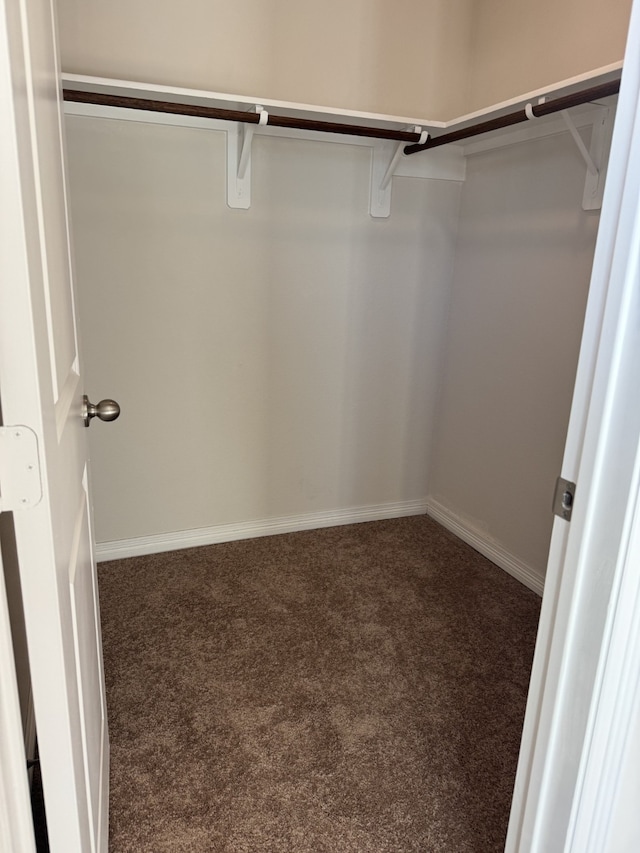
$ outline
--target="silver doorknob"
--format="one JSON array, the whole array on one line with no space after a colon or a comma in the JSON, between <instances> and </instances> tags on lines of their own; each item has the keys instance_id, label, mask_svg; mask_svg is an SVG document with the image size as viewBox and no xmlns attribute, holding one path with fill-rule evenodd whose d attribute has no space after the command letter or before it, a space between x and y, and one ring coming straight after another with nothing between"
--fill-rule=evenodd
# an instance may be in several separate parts
<instances>
[{"instance_id":1,"label":"silver doorknob","mask_svg":"<svg viewBox=\"0 0 640 853\"><path fill-rule=\"evenodd\" d=\"M85 427L89 427L92 419L97 416L101 421L112 421L118 418L120 414L120 406L116 401L109 399L102 400L97 405L91 403L85 394L83 397L83 417Z\"/></svg>"}]
</instances>

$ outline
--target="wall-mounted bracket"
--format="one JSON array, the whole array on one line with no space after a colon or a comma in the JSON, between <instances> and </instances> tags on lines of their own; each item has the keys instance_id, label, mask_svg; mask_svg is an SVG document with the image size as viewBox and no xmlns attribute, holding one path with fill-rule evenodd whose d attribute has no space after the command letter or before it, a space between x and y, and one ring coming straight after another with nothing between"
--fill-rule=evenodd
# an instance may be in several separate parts
<instances>
[{"instance_id":1,"label":"wall-mounted bracket","mask_svg":"<svg viewBox=\"0 0 640 853\"><path fill-rule=\"evenodd\" d=\"M562 110L561 114L568 129L578 149L586 164L588 172L593 176L599 176L599 170L591 156L570 115L567 110Z\"/></svg>"},{"instance_id":2,"label":"wall-mounted bracket","mask_svg":"<svg viewBox=\"0 0 640 853\"><path fill-rule=\"evenodd\" d=\"M590 147L587 147L570 114L566 109L558 111L575 143L578 150L585 163L587 170L582 206L583 210L600 209L602 205L607 165L613 129L614 107L601 106L600 111L593 123ZM525 113L529 119L535 119L531 104L526 104ZM540 98L539 103L545 100Z\"/></svg>"},{"instance_id":3,"label":"wall-mounted bracket","mask_svg":"<svg viewBox=\"0 0 640 853\"><path fill-rule=\"evenodd\" d=\"M268 113L262 106L256 105L255 110L260 116L259 124L246 124L239 122L230 126L227 132L227 203L230 208L249 209L251 201L251 164L252 142L257 127L266 125L268 121Z\"/></svg>"},{"instance_id":4,"label":"wall-mounted bracket","mask_svg":"<svg viewBox=\"0 0 640 853\"><path fill-rule=\"evenodd\" d=\"M403 142L396 143L378 142L373 146L370 193L370 202L369 211L371 216L375 218L388 218L391 210L391 200L392 178L402 157L407 143ZM421 134L419 144L424 144L430 135L420 127L407 127L409 131Z\"/></svg>"},{"instance_id":5,"label":"wall-mounted bracket","mask_svg":"<svg viewBox=\"0 0 640 853\"><path fill-rule=\"evenodd\" d=\"M589 159L593 164L595 172L590 168L587 161L587 171L583 196L582 207L585 210L601 209L606 179L606 175L612 138L615 115L615 106L602 106L593 124L590 143L588 151Z\"/></svg>"}]
</instances>

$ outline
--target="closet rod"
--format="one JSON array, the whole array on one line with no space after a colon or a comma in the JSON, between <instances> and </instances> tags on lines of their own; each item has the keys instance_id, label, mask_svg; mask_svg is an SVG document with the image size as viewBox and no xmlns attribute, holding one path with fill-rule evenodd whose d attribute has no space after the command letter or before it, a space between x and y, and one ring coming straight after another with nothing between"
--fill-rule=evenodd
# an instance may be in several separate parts
<instances>
[{"instance_id":1,"label":"closet rod","mask_svg":"<svg viewBox=\"0 0 640 853\"><path fill-rule=\"evenodd\" d=\"M620 81L615 80L543 103L528 106L530 110L524 109L493 119L437 136L419 145L420 133L415 132L273 115L269 113L268 126L316 131L413 143L404 148L404 154L412 154L469 138L530 120L528 112L534 117L540 117L619 93ZM119 95L64 89L63 96L66 101L230 121L259 124L261 115L256 112L178 103Z\"/></svg>"},{"instance_id":2,"label":"closet rod","mask_svg":"<svg viewBox=\"0 0 640 853\"><path fill-rule=\"evenodd\" d=\"M422 144L415 144L404 147L404 154L408 155L466 139L485 133L507 127L530 120L529 112L535 118L544 116L609 96L618 94L620 86L619 79L561 97L554 100L537 104L528 104L526 108L512 113L431 138Z\"/></svg>"},{"instance_id":3,"label":"closet rod","mask_svg":"<svg viewBox=\"0 0 640 853\"><path fill-rule=\"evenodd\" d=\"M260 123L260 114L255 112L177 103L110 94L63 89L63 97L65 101L173 114L256 124ZM275 115L268 113L268 126L316 131L407 142L418 142L422 133L375 127L371 127Z\"/></svg>"}]
</instances>

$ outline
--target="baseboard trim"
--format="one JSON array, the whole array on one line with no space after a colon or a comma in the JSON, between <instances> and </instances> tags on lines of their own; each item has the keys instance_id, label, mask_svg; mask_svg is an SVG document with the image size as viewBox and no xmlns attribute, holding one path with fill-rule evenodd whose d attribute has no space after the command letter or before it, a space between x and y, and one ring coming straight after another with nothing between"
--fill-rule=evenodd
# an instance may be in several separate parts
<instances>
[{"instance_id":1,"label":"baseboard trim","mask_svg":"<svg viewBox=\"0 0 640 853\"><path fill-rule=\"evenodd\" d=\"M451 532L526 586L541 596L544 588L544 578L535 570L510 552L498 541L489 536L484 532L470 525L467 520L457 514L432 497L427 497L426 502L426 514L441 524Z\"/></svg>"},{"instance_id":2,"label":"baseboard trim","mask_svg":"<svg viewBox=\"0 0 640 853\"><path fill-rule=\"evenodd\" d=\"M325 512L311 513L194 529L142 537L98 543L96 547L96 558L99 562L157 553L225 542L293 532L424 514L428 507L425 499L418 500L363 506Z\"/></svg>"}]
</instances>

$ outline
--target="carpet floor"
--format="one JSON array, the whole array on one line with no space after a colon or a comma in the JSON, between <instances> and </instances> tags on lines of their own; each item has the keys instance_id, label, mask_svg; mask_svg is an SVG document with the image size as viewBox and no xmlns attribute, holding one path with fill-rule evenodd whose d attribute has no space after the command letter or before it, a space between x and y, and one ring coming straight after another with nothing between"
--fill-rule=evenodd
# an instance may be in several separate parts
<instances>
[{"instance_id":1,"label":"carpet floor","mask_svg":"<svg viewBox=\"0 0 640 853\"><path fill-rule=\"evenodd\" d=\"M100 564L99 576L111 749L111 853L180 853L187 850L231 853L429 853L439 851L487 853L503 850L539 612L539 598L427 517L421 516L221 544Z\"/></svg>"}]
</instances>

